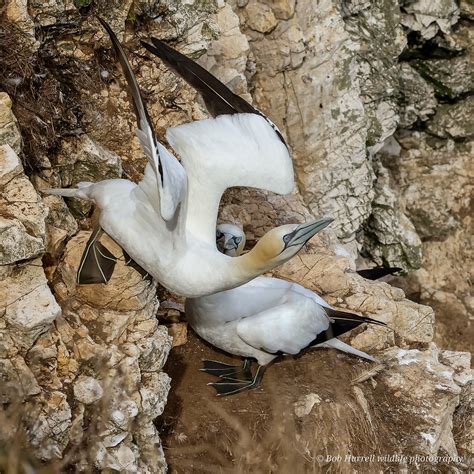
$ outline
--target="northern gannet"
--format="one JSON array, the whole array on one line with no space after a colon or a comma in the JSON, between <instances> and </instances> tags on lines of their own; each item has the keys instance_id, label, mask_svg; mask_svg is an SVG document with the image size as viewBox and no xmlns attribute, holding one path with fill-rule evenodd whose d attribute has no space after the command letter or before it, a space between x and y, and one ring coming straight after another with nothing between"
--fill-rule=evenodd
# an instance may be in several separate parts
<instances>
[{"instance_id":1,"label":"northern gannet","mask_svg":"<svg viewBox=\"0 0 474 474\"><path fill-rule=\"evenodd\" d=\"M383 322L336 309L323 300L320 296L298 284L279 279L260 276L242 286L203 297L187 299L185 305L186 319L195 332L206 341L230 354L241 356L245 358L243 366L234 366L215 361L204 361L203 371L221 377L219 381L211 383L220 396L233 394L259 387L266 366L282 353L289 354L297 354L307 347L332 347L372 361L377 361L373 357L346 344L335 338L363 323L386 325ZM245 234L237 226L227 224L218 226L216 235L220 248L226 250L226 242L235 241L235 237L239 238L238 247L243 249L242 240L245 244ZM254 375L251 370L251 358L257 359L258 365Z\"/></svg>"},{"instance_id":2,"label":"northern gannet","mask_svg":"<svg viewBox=\"0 0 474 474\"><path fill-rule=\"evenodd\" d=\"M167 129L167 140L181 158L181 163L158 141L133 72L122 47L109 25L100 20L110 37L127 81L138 122L137 135L149 161L142 180L138 184L122 179L107 180L96 183L80 182L76 189L52 189L43 191L53 194L92 200L100 210L99 226L118 243L136 263L169 290L185 297L196 297L238 286L258 276L293 257L311 237L328 225L333 219L322 218L310 223L284 225L273 229L263 236L253 249L244 256L232 258L221 253L216 249L215 232L219 202L224 191L233 186L255 187L282 194L292 192L294 185L293 167L287 147L279 131L266 117L193 61L156 39L146 48L163 57L164 62L201 92L209 111L217 117L198 121ZM78 282L85 280L100 282L107 281L113 267L106 272L100 270L101 261L110 261L114 258L96 244L100 231L92 233L80 266L80 271L92 271L92 276L78 274ZM97 263L100 271L93 270Z\"/></svg>"}]
</instances>

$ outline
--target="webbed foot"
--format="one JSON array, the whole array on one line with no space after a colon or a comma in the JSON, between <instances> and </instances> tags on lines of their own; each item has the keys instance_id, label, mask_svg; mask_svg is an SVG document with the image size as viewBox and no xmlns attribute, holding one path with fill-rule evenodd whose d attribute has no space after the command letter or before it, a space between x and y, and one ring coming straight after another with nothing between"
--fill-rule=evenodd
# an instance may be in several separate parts
<instances>
[{"instance_id":1,"label":"webbed foot","mask_svg":"<svg viewBox=\"0 0 474 474\"><path fill-rule=\"evenodd\" d=\"M236 366L217 361L211 360L203 360L203 367L201 371L220 377L223 377L231 379L244 380L251 380L253 376L251 370L251 359L247 358L244 361L242 366Z\"/></svg>"},{"instance_id":2,"label":"webbed foot","mask_svg":"<svg viewBox=\"0 0 474 474\"><path fill-rule=\"evenodd\" d=\"M99 240L103 232L100 226L96 226L91 235L81 258L76 278L77 284L84 284L107 283L112 276L117 260L117 259Z\"/></svg>"},{"instance_id":3,"label":"webbed foot","mask_svg":"<svg viewBox=\"0 0 474 474\"><path fill-rule=\"evenodd\" d=\"M217 396L224 396L236 394L244 391L254 389L259 387L261 383L263 376L265 368L264 366L258 366L255 376L253 376L247 379L241 379L241 380L230 378L224 378L216 382L209 383L208 385L212 386L217 392Z\"/></svg>"}]
</instances>

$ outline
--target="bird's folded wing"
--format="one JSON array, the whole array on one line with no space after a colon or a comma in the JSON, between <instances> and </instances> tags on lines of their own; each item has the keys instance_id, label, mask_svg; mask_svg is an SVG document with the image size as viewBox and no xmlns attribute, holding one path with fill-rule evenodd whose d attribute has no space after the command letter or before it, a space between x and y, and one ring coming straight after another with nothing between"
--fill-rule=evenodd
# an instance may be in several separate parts
<instances>
[{"instance_id":1,"label":"bird's folded wing","mask_svg":"<svg viewBox=\"0 0 474 474\"><path fill-rule=\"evenodd\" d=\"M322 309L312 301L306 299L299 302L285 303L244 319L237 324L237 332L240 338L253 347L271 353L281 352L291 354L297 354L314 340L318 334L326 330L329 326L329 321Z\"/></svg>"},{"instance_id":2,"label":"bird's folded wing","mask_svg":"<svg viewBox=\"0 0 474 474\"><path fill-rule=\"evenodd\" d=\"M165 147L158 142L148 113L144 103L134 74L122 47L110 26L103 20L99 18L99 20L109 35L123 70L133 102L138 124L137 136L155 174L159 195L161 216L168 221L173 218L179 204L185 197L187 177L184 169L176 158L168 152Z\"/></svg>"},{"instance_id":3,"label":"bird's folded wing","mask_svg":"<svg viewBox=\"0 0 474 474\"><path fill-rule=\"evenodd\" d=\"M210 114L214 117L225 114L248 113L256 114L262 116L273 129L275 133L282 142L286 144L282 134L272 121L268 119L265 115L242 98L232 92L229 88L213 75L190 58L172 48L165 43L156 38L151 38L153 45L147 43L142 41L142 45L152 53L157 56L171 69L200 93Z\"/></svg>"}]
</instances>

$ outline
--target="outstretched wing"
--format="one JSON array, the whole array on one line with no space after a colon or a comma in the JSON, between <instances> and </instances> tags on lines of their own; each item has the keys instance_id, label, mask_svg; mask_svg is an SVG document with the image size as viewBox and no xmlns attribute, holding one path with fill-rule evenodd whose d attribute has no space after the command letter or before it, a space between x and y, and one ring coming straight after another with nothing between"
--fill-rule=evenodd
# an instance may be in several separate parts
<instances>
[{"instance_id":1,"label":"outstretched wing","mask_svg":"<svg viewBox=\"0 0 474 474\"><path fill-rule=\"evenodd\" d=\"M160 214L167 222L173 218L179 203L185 198L187 177L184 169L179 162L157 139L148 112L144 103L134 74L121 45L110 26L103 19L97 18L110 36L114 49L119 60L128 85L138 123L137 136L155 174L157 183L160 202Z\"/></svg>"},{"instance_id":2,"label":"outstretched wing","mask_svg":"<svg viewBox=\"0 0 474 474\"><path fill-rule=\"evenodd\" d=\"M198 91L201 95L210 114L215 117L219 115L241 113L252 113L262 116L273 128L281 141L286 144L285 140L276 125L261 112L239 96L234 93L218 79L194 61L156 38L151 38L153 45L147 43L142 41L142 45L152 53L160 58L166 65Z\"/></svg>"},{"instance_id":3,"label":"outstretched wing","mask_svg":"<svg viewBox=\"0 0 474 474\"><path fill-rule=\"evenodd\" d=\"M215 247L215 231L218 208L222 194L228 188L237 186L257 188L281 194L290 193L294 188L294 177L292 163L287 146L278 130L265 116L243 99L233 93L215 77L192 60L156 39L152 39L154 45L144 44L147 49L161 58L174 71L202 94L209 110L215 117L181 125L167 130L167 138L174 151L179 155L187 173L189 183L187 209L185 222L186 230L202 241Z\"/></svg>"}]
</instances>

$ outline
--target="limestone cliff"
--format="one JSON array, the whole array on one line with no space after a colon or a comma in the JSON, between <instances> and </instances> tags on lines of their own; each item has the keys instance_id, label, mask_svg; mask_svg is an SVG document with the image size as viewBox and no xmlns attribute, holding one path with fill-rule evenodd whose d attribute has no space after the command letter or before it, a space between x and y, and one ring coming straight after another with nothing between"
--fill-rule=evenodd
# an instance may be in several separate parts
<instances>
[{"instance_id":1,"label":"limestone cliff","mask_svg":"<svg viewBox=\"0 0 474 474\"><path fill-rule=\"evenodd\" d=\"M221 220L241 221L251 242L271 227L324 214L335 217L334 227L296 258L274 273L317 290L333 304L382 319L396 332L371 327L352 335L352 345L379 353L388 366L378 379L387 395L384 400L374 381L356 385L331 402L310 390L289 393L298 439L309 459L307 469L322 469L317 456L353 450L376 437L399 453L410 447L409 454L462 456L453 468L463 470L472 451L472 424L468 426L471 378L468 353L474 340L470 288L472 262L471 220L473 112L473 2L406 0L181 0L105 2L97 0L6 0L0 8L0 269L0 471L11 458L12 439L17 458L34 467L39 459L51 462L51 469L112 469L124 472L164 472L166 464L154 419L164 411L170 382L163 369L171 344L166 328L157 322L156 286L121 263L109 285L75 286L75 270L96 215L89 204L40 195L37 189L120 176L137 181L146 162L134 133L134 116L109 41L94 17L98 13L109 22L125 46L161 140L167 127L206 116L204 106L193 90L142 49L138 40L158 36L192 57L271 117L289 141L295 165L298 190L284 197L249 189L230 190L223 199ZM369 283L354 273L356 267L376 263L402 267L408 274L387 283ZM345 414L337 431L322 428L336 423L334 412ZM386 412L393 428L389 430L381 419ZM333 446L333 437L343 437L339 446ZM343 469L365 467L349 462ZM366 428L356 431L350 427L362 423ZM379 469L394 467L381 461Z\"/></svg>"}]
</instances>

